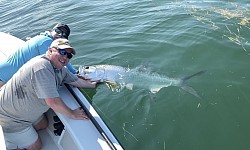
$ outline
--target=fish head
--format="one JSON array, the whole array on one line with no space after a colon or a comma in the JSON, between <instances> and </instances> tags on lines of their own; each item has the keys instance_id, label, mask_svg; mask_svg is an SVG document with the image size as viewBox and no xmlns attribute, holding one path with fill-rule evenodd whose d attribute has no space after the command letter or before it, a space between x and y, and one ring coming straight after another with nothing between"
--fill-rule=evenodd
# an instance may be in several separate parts
<instances>
[{"instance_id":1,"label":"fish head","mask_svg":"<svg viewBox=\"0 0 250 150\"><path fill-rule=\"evenodd\" d=\"M92 66L83 66L83 72L86 74L91 74L96 72L96 67Z\"/></svg>"},{"instance_id":2,"label":"fish head","mask_svg":"<svg viewBox=\"0 0 250 150\"><path fill-rule=\"evenodd\" d=\"M93 81L103 81L103 78L104 74L102 70L101 69L94 66L80 66L79 68L79 72L80 76L84 77L86 79Z\"/></svg>"}]
</instances>

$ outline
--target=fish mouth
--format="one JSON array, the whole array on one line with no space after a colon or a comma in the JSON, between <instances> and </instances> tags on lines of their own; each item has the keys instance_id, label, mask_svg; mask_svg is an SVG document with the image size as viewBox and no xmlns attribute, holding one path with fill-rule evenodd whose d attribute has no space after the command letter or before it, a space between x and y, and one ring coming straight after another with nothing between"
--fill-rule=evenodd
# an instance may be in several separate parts
<instances>
[{"instance_id":1,"label":"fish mouth","mask_svg":"<svg viewBox=\"0 0 250 150\"><path fill-rule=\"evenodd\" d=\"M105 68L100 68L96 66L84 66L82 71L81 72L83 77L85 78L92 81L103 81L105 77Z\"/></svg>"},{"instance_id":2,"label":"fish mouth","mask_svg":"<svg viewBox=\"0 0 250 150\"><path fill-rule=\"evenodd\" d=\"M93 75L95 78L96 74L96 69L98 68L91 66L84 66L82 67L81 76L83 76L85 79L90 80L93 78Z\"/></svg>"}]
</instances>

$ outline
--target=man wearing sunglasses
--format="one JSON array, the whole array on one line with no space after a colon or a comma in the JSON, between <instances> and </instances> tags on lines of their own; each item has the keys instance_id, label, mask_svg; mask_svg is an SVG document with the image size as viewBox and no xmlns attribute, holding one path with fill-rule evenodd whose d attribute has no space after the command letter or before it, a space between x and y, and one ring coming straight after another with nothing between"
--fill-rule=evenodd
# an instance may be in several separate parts
<instances>
[{"instance_id":1,"label":"man wearing sunglasses","mask_svg":"<svg viewBox=\"0 0 250 150\"><path fill-rule=\"evenodd\" d=\"M70 34L70 27L69 29L68 25L59 23L51 30L51 36L55 39L64 37L63 38L69 39L68 38Z\"/></svg>"},{"instance_id":2,"label":"man wearing sunglasses","mask_svg":"<svg viewBox=\"0 0 250 150\"><path fill-rule=\"evenodd\" d=\"M51 45L52 41L57 39L60 38L64 38L68 39L68 38L70 34L70 28L65 24L58 23L53 27L51 31L46 31L43 33L34 37L27 41L20 47L9 57L7 61L1 61L0 59L0 87L6 83L20 67L32 58L34 57L45 53L50 45ZM70 65L72 64L67 64L66 66L72 73L76 74L76 70Z\"/></svg>"},{"instance_id":3,"label":"man wearing sunglasses","mask_svg":"<svg viewBox=\"0 0 250 150\"><path fill-rule=\"evenodd\" d=\"M96 82L92 82L80 79L77 77L64 67L75 54L75 50L70 45L68 39L58 39L53 41L46 54L35 57L21 67L5 85L0 89L0 123L2 126L6 143L7 149L40 149L42 144L40 139L36 131L38 125L39 126L45 128L47 127L47 121L44 122L44 117L34 126L31 124L35 121L45 112L50 108L57 112L67 116L70 118L81 120L88 119L88 117L83 110L79 108L73 110L66 106L59 96L58 89L64 82L77 87L93 88L96 86ZM7 92L12 91L14 92Z\"/></svg>"}]
</instances>

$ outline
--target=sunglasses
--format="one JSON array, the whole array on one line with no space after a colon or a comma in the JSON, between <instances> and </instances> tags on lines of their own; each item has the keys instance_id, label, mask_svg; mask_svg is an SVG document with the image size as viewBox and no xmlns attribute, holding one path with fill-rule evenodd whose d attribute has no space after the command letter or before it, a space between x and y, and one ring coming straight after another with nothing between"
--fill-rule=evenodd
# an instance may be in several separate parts
<instances>
[{"instance_id":1,"label":"sunglasses","mask_svg":"<svg viewBox=\"0 0 250 150\"><path fill-rule=\"evenodd\" d=\"M60 34L64 37L67 38L69 36L67 34L58 28L55 28L55 32L58 34Z\"/></svg>"},{"instance_id":2,"label":"sunglasses","mask_svg":"<svg viewBox=\"0 0 250 150\"><path fill-rule=\"evenodd\" d=\"M72 53L68 53L65 49L60 49L56 48L61 55L67 55L67 58L70 59L74 56L73 55Z\"/></svg>"}]
</instances>

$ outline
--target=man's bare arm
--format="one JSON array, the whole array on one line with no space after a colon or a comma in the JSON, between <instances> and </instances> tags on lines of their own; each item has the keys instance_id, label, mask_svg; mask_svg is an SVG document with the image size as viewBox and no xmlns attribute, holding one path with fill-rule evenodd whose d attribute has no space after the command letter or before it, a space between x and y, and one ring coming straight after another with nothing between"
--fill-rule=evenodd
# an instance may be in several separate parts
<instances>
[{"instance_id":1,"label":"man's bare arm","mask_svg":"<svg viewBox=\"0 0 250 150\"><path fill-rule=\"evenodd\" d=\"M64 115L69 117L69 118L82 120L83 119L88 119L88 117L84 111L83 109L79 108L78 108L74 110L72 110L66 105L65 104L62 100L61 98L57 97L53 98L49 98L45 99L46 104L52 109L56 112L59 113L63 114Z\"/></svg>"}]
</instances>

